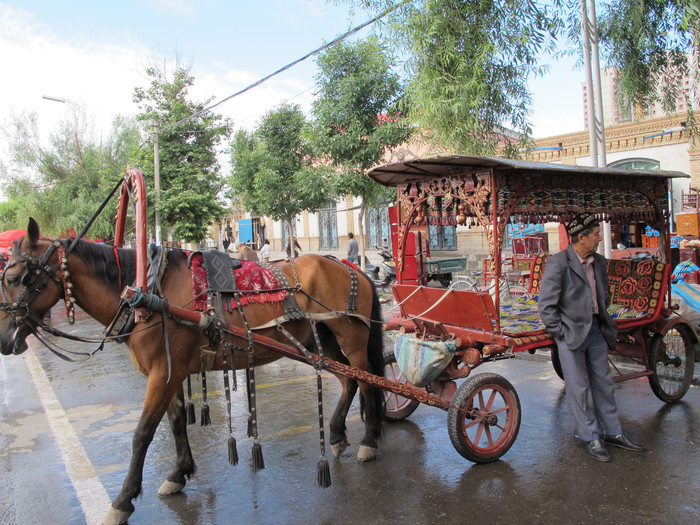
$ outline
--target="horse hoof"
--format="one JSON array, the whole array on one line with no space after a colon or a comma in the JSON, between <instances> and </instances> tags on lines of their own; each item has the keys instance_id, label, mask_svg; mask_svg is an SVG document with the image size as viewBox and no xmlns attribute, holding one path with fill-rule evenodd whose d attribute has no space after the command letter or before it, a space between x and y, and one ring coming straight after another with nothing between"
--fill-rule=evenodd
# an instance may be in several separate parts
<instances>
[{"instance_id":1,"label":"horse hoof","mask_svg":"<svg viewBox=\"0 0 700 525\"><path fill-rule=\"evenodd\" d=\"M128 519L132 513L132 511L125 511L116 509L112 506L109 511L103 520L101 525L119 525L127 523Z\"/></svg>"},{"instance_id":2,"label":"horse hoof","mask_svg":"<svg viewBox=\"0 0 700 525\"><path fill-rule=\"evenodd\" d=\"M167 480L165 480L158 490L158 496L167 496L181 492L185 485L185 483L180 483L174 482Z\"/></svg>"},{"instance_id":3,"label":"horse hoof","mask_svg":"<svg viewBox=\"0 0 700 525\"><path fill-rule=\"evenodd\" d=\"M349 444L347 440L343 440L339 442L331 445L331 449L334 456L337 458L348 448Z\"/></svg>"},{"instance_id":4,"label":"horse hoof","mask_svg":"<svg viewBox=\"0 0 700 525\"><path fill-rule=\"evenodd\" d=\"M376 457L377 449L372 447L364 446L366 445L360 445L357 456L358 461L362 462L373 461Z\"/></svg>"}]
</instances>

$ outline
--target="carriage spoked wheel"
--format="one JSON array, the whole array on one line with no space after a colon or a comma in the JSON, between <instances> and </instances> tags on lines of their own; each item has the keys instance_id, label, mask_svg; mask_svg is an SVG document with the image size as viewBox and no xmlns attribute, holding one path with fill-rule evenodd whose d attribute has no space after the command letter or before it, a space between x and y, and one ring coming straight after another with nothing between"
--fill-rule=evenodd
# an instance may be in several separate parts
<instances>
[{"instance_id":1,"label":"carriage spoked wheel","mask_svg":"<svg viewBox=\"0 0 700 525\"><path fill-rule=\"evenodd\" d=\"M691 383L694 372L694 355L693 344L689 329L685 326L680 324L672 327L664 333L654 335L649 346L649 365L652 373L649 377L649 383L655 395L664 402L674 402L680 400L686 393Z\"/></svg>"},{"instance_id":2,"label":"carriage spoked wheel","mask_svg":"<svg viewBox=\"0 0 700 525\"><path fill-rule=\"evenodd\" d=\"M508 451L518 435L521 418L521 412L519 398L512 384L502 376L491 373L484 373L473 376L460 385L451 403L448 413L448 431L450 439L457 452L465 458L476 463L488 463L496 460Z\"/></svg>"},{"instance_id":3,"label":"carriage spoked wheel","mask_svg":"<svg viewBox=\"0 0 700 525\"><path fill-rule=\"evenodd\" d=\"M407 398L388 391L383 391L385 403L385 420L392 422L400 421L405 419L413 413L419 405L419 401ZM384 356L384 378L403 384L407 382L396 362L395 356L393 352L387 352Z\"/></svg>"},{"instance_id":4,"label":"carriage spoked wheel","mask_svg":"<svg viewBox=\"0 0 700 525\"><path fill-rule=\"evenodd\" d=\"M556 345L550 348L551 359L552 365L555 372L560 379L564 380L563 370L562 368L558 350L558 348Z\"/></svg>"}]
</instances>

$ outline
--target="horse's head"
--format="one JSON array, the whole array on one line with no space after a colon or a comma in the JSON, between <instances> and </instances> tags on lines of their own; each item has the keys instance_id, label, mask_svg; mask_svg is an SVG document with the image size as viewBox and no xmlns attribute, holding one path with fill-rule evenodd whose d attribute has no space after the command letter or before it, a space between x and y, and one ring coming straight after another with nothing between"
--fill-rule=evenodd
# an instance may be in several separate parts
<instances>
[{"instance_id":1,"label":"horse's head","mask_svg":"<svg viewBox=\"0 0 700 525\"><path fill-rule=\"evenodd\" d=\"M26 338L30 333L34 332L46 313L62 297L62 281L55 275L59 267L57 250L61 245L55 241L40 239L39 226L34 219L30 218L26 236L17 241L1 275L0 292L2 299L0 306L0 353L7 355L12 353L19 354L27 349ZM49 283L52 279L58 286Z\"/></svg>"}]
</instances>

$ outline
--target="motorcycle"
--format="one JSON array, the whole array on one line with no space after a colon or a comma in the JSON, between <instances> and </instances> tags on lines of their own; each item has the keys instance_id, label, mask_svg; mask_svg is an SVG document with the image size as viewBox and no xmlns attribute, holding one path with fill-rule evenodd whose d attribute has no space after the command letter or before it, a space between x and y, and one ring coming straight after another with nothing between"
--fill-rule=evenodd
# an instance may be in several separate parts
<instances>
[{"instance_id":1,"label":"motorcycle","mask_svg":"<svg viewBox=\"0 0 700 525\"><path fill-rule=\"evenodd\" d=\"M376 286L380 286L384 291L385 287L396 281L396 269L392 254L389 248L376 246L375 248L379 249L379 254L382 258L380 265L372 265L367 257L365 255L366 271ZM380 268L383 272L383 277L380 278Z\"/></svg>"}]
</instances>

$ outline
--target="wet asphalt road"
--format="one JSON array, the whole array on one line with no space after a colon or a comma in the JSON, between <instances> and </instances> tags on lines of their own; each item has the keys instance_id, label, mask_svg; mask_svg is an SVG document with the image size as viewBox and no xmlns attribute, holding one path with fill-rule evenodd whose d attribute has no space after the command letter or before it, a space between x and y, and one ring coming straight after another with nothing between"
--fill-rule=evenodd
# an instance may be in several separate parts
<instances>
[{"instance_id":1,"label":"wet asphalt road","mask_svg":"<svg viewBox=\"0 0 700 525\"><path fill-rule=\"evenodd\" d=\"M228 427L220 374L208 374L213 425L188 427L198 471L181 494L160 499L156 492L174 462L174 448L167 421L160 425L145 462L143 490L129 524L231 524L236 523L289 524L460 523L471 521L497 523L700 523L700 389L693 387L681 402L669 406L655 398L645 378L618 384L616 394L625 430L651 450L643 454L611 449L613 461L607 465L590 459L578 443L569 437L563 385L544 358L521 356L515 359L484 365L479 371L500 373L513 383L522 401L522 421L519 435L511 450L495 463L477 466L466 461L451 447L446 428L446 412L423 405L406 421L386 426L376 462L361 464L354 459L363 431L357 400L348 418L349 449L338 460L330 458L332 485L329 489L316 488L315 479L319 450L315 406L315 376L311 367L285 359L258 369L260 431L266 469L253 473L250 463L251 441L245 437L244 391L235 394L234 425L241 461L236 467L228 464L226 446ZM134 369L125 346L113 345L84 363L65 363L31 340L28 353L0 359L0 520L4 525L45 523L74 524L99 522L118 493L130 459L131 439L145 391L145 379ZM332 376L324 376L326 414L330 414L338 395L338 383ZM99 335L101 327L88 319L76 324L81 334ZM93 349L98 345L64 343L67 349ZM202 387L194 385L198 420ZM56 308L53 316L58 327L67 328Z\"/></svg>"}]
</instances>

